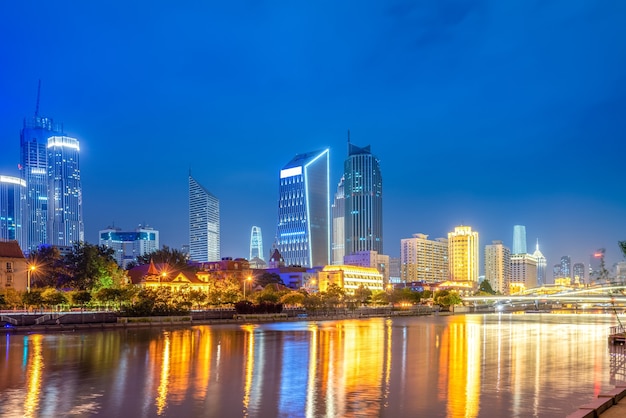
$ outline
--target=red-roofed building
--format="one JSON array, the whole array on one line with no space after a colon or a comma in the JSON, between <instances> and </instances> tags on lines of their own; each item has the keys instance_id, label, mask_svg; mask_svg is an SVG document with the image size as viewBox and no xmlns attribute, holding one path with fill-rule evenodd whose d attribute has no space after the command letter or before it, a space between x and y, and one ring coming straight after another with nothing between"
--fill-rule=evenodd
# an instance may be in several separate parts
<instances>
[{"instance_id":1,"label":"red-roofed building","mask_svg":"<svg viewBox=\"0 0 626 418\"><path fill-rule=\"evenodd\" d=\"M27 289L28 273L28 263L17 241L0 241L0 292L3 292L7 289L13 289L17 291L24 291Z\"/></svg>"}]
</instances>

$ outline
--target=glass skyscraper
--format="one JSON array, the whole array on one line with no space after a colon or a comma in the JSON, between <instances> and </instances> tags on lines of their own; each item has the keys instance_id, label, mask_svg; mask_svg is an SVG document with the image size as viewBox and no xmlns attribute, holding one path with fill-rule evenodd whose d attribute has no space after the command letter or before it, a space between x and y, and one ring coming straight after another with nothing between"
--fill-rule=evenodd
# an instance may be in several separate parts
<instances>
[{"instance_id":1,"label":"glass skyscraper","mask_svg":"<svg viewBox=\"0 0 626 418\"><path fill-rule=\"evenodd\" d=\"M219 199L202 187L190 174L189 179L189 252L191 261L201 262L220 261L220 220Z\"/></svg>"},{"instance_id":2,"label":"glass skyscraper","mask_svg":"<svg viewBox=\"0 0 626 418\"><path fill-rule=\"evenodd\" d=\"M342 176L338 184L331 209L332 221L332 246L331 244L332 257L331 262L336 265L344 263L345 247L345 206L344 183L344 177Z\"/></svg>"},{"instance_id":3,"label":"glass skyscraper","mask_svg":"<svg viewBox=\"0 0 626 418\"><path fill-rule=\"evenodd\" d=\"M48 220L47 224L48 230L48 243L57 246L71 246L84 240L84 230L82 212L82 192L79 162L79 153L80 149L78 140L65 136L53 136L48 139L47 145L48 157Z\"/></svg>"},{"instance_id":4,"label":"glass skyscraper","mask_svg":"<svg viewBox=\"0 0 626 418\"><path fill-rule=\"evenodd\" d=\"M512 254L527 254L526 235L526 231L525 226L521 225L514 225L513 238Z\"/></svg>"},{"instance_id":5,"label":"glass skyscraper","mask_svg":"<svg viewBox=\"0 0 626 418\"><path fill-rule=\"evenodd\" d=\"M361 148L348 142L348 157L344 163L344 188L345 210L345 254L349 255L356 252L365 251L376 251L383 255L383 195L382 178L379 161L371 152L369 145Z\"/></svg>"},{"instance_id":6,"label":"glass skyscraper","mask_svg":"<svg viewBox=\"0 0 626 418\"><path fill-rule=\"evenodd\" d=\"M250 249L250 254L249 261L256 257L264 261L263 248L263 244L261 228L254 225L251 230Z\"/></svg>"},{"instance_id":7,"label":"glass skyscraper","mask_svg":"<svg viewBox=\"0 0 626 418\"><path fill-rule=\"evenodd\" d=\"M299 265L303 267L325 266L330 262L330 197L329 174L329 149L296 155L280 172L279 187L279 200L277 234L276 238L278 249L284 260L286 265Z\"/></svg>"},{"instance_id":8,"label":"glass skyscraper","mask_svg":"<svg viewBox=\"0 0 626 418\"><path fill-rule=\"evenodd\" d=\"M22 249L26 249L26 229L24 225L23 226L26 202L26 184L25 180L15 177L0 175L0 240L16 240Z\"/></svg>"}]
</instances>

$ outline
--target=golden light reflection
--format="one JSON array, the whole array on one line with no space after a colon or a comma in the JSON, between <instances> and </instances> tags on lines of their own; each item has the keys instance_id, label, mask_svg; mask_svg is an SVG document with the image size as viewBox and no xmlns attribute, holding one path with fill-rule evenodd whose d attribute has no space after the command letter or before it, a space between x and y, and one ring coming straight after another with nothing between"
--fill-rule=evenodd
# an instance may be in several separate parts
<instances>
[{"instance_id":1,"label":"golden light reflection","mask_svg":"<svg viewBox=\"0 0 626 418\"><path fill-rule=\"evenodd\" d=\"M254 329L257 328L253 325L245 325L241 327L247 333L246 344L245 367L244 387L243 408L244 416L249 416L249 412L250 400L254 368L254 356L255 342Z\"/></svg>"},{"instance_id":2,"label":"golden light reflection","mask_svg":"<svg viewBox=\"0 0 626 418\"><path fill-rule=\"evenodd\" d=\"M161 365L160 382L157 391L158 395L156 399L157 413L158 415L162 415L167 404L168 387L169 383L170 363L170 334L166 332L164 335L165 339L165 343Z\"/></svg>"},{"instance_id":3,"label":"golden light reflection","mask_svg":"<svg viewBox=\"0 0 626 418\"><path fill-rule=\"evenodd\" d=\"M29 357L27 369L27 390L24 405L24 417L31 417L38 416L37 412L41 393L42 374L44 365L42 353L42 348L43 336L38 334L28 337L28 345L32 345L32 352Z\"/></svg>"},{"instance_id":4,"label":"golden light reflection","mask_svg":"<svg viewBox=\"0 0 626 418\"><path fill-rule=\"evenodd\" d=\"M447 377L448 385L447 398L447 416L467 418L476 417L479 411L481 363L480 358L480 329L476 324L468 323L451 323L449 327L450 337L449 359L442 358L443 362L447 360L449 373Z\"/></svg>"},{"instance_id":5,"label":"golden light reflection","mask_svg":"<svg viewBox=\"0 0 626 418\"><path fill-rule=\"evenodd\" d=\"M390 382L392 359L392 326L393 322L391 319L387 319L385 323L386 327L386 331L387 339L385 348L386 356L384 367L384 376L383 407L388 407L389 396L390 386Z\"/></svg>"},{"instance_id":6,"label":"golden light reflection","mask_svg":"<svg viewBox=\"0 0 626 418\"><path fill-rule=\"evenodd\" d=\"M315 323L311 323L309 326L310 335L309 354L309 359L308 364L309 364L305 415L308 418L316 416L315 406L318 401L317 393L315 385L317 374L318 343L319 335L319 326Z\"/></svg>"}]
</instances>

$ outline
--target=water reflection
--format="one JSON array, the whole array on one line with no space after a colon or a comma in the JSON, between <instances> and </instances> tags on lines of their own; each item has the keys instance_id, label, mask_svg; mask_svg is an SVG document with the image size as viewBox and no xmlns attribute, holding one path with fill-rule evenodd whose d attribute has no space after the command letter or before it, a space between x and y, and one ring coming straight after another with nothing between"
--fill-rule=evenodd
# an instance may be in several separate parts
<instances>
[{"instance_id":1,"label":"water reflection","mask_svg":"<svg viewBox=\"0 0 626 418\"><path fill-rule=\"evenodd\" d=\"M292 417L407 416L488 417L493 416L563 416L602 391L626 380L624 353L607 349L606 334L613 319L607 316L527 316L501 315L351 320L240 325L198 326L171 330L145 329L85 333L8 336L0 340L3 356L0 362L0 416L112 416L161 417L276 416Z\"/></svg>"}]
</instances>

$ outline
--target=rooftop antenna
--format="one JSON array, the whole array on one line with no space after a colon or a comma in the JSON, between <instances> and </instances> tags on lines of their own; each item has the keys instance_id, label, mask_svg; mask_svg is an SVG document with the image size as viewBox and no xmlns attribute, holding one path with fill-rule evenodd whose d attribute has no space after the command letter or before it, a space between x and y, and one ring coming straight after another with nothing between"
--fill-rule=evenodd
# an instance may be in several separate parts
<instances>
[{"instance_id":1,"label":"rooftop antenna","mask_svg":"<svg viewBox=\"0 0 626 418\"><path fill-rule=\"evenodd\" d=\"M37 96L35 113L35 117L39 116L38 115L40 99L41 81L39 78L38 83L38 87Z\"/></svg>"},{"instance_id":2,"label":"rooftop antenna","mask_svg":"<svg viewBox=\"0 0 626 418\"><path fill-rule=\"evenodd\" d=\"M347 135L347 139L349 145L350 142L350 131L348 128Z\"/></svg>"}]
</instances>

